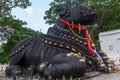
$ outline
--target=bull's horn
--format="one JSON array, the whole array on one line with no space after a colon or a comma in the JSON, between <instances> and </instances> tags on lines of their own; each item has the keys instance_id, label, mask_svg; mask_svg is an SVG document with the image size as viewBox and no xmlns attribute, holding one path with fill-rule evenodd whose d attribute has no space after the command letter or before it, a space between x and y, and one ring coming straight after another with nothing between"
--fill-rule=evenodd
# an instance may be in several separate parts
<instances>
[{"instance_id":1,"label":"bull's horn","mask_svg":"<svg viewBox=\"0 0 120 80\"><path fill-rule=\"evenodd\" d=\"M62 80L65 80L65 76L64 77L63 75Z\"/></svg>"},{"instance_id":2,"label":"bull's horn","mask_svg":"<svg viewBox=\"0 0 120 80\"><path fill-rule=\"evenodd\" d=\"M72 76L70 76L70 80L73 80Z\"/></svg>"},{"instance_id":3,"label":"bull's horn","mask_svg":"<svg viewBox=\"0 0 120 80\"><path fill-rule=\"evenodd\" d=\"M52 77L50 76L48 76L48 80L52 80Z\"/></svg>"}]
</instances>

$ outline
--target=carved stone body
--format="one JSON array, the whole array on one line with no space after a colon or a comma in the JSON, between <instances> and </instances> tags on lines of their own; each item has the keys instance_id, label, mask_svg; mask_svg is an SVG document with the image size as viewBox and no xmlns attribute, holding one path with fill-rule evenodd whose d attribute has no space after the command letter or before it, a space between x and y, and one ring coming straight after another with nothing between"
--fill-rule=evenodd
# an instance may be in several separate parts
<instances>
[{"instance_id":1,"label":"carved stone body","mask_svg":"<svg viewBox=\"0 0 120 80\"><path fill-rule=\"evenodd\" d=\"M79 77L84 75L86 68L86 58L91 57L91 61L93 61L95 60L93 56L92 56L87 48L87 44L88 45L85 41L85 31L80 31L79 29L71 29L69 25L65 24L58 19L55 23L54 26L49 28L47 34L41 34L37 36L23 40L15 46L15 48L11 51L10 60L10 65L16 65L22 67L27 67L32 65L36 66L35 71L36 72L38 71L40 75L47 78L50 76L52 76L52 78L60 78L63 76L67 77L68 78L71 76L75 77ZM79 23L82 25L90 25L95 23L97 18L97 11L93 9L90 9L78 3L74 2L72 3L68 3L61 5L57 11L58 14L60 19L62 19L70 23L74 22L74 25L78 25ZM71 55L71 52L73 52L77 54L80 53L80 56ZM73 33L75 33L81 37L79 37L77 36ZM84 54L88 56L86 57L87 56L82 57Z\"/></svg>"}]
</instances>

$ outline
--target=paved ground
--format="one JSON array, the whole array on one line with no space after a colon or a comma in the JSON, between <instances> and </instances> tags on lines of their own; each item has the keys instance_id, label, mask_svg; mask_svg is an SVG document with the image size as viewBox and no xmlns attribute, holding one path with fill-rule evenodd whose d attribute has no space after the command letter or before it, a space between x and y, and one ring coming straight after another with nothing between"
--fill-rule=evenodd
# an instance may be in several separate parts
<instances>
[{"instance_id":1,"label":"paved ground","mask_svg":"<svg viewBox=\"0 0 120 80\"><path fill-rule=\"evenodd\" d=\"M120 80L120 72L116 72L114 73L106 74L102 74L98 76L93 78L87 79L85 80Z\"/></svg>"},{"instance_id":2,"label":"paved ground","mask_svg":"<svg viewBox=\"0 0 120 80\"><path fill-rule=\"evenodd\" d=\"M110 74L105 74L105 73L104 74L101 74L97 72L88 73L88 74L86 74L86 77L88 77L87 79L86 78L83 78L83 80L120 80L120 70L118 70L113 73L110 73ZM5 77L4 67L3 67L3 70L0 71L0 80L13 80L12 78L7 78ZM34 79L29 79L28 77L27 79L20 78L16 80L39 80L34 78ZM40 80L44 80L44 79L40 79ZM80 79L76 79L76 80L80 80ZM98 74L98 75L95 75L95 74ZM93 77L91 78L91 76ZM88 76L90 76L88 77ZM4 78L3 78L4 77ZM90 78L89 78L90 77ZM65 79L64 80L65 80Z\"/></svg>"},{"instance_id":3,"label":"paved ground","mask_svg":"<svg viewBox=\"0 0 120 80\"><path fill-rule=\"evenodd\" d=\"M101 74L95 77L87 79L84 78L83 80L120 80L120 71L118 72L107 74ZM14 80L12 78L8 78L4 77L5 78L0 77L0 80ZM34 79L36 78L32 79L26 78L27 79L20 78L16 80L37 80L39 79ZM41 79L39 80L43 80L45 79ZM77 78L76 80L78 80ZM80 80L80 79L79 78L79 80Z\"/></svg>"}]
</instances>

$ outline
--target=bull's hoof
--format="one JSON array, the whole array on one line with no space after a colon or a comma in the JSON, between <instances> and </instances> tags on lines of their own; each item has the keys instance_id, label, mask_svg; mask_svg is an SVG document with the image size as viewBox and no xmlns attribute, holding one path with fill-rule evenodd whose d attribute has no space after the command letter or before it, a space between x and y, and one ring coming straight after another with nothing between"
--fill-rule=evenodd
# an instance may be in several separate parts
<instances>
[{"instance_id":1,"label":"bull's hoof","mask_svg":"<svg viewBox=\"0 0 120 80\"><path fill-rule=\"evenodd\" d=\"M114 71L110 68L112 67L107 67L107 68L106 72L109 73L113 72Z\"/></svg>"},{"instance_id":2,"label":"bull's hoof","mask_svg":"<svg viewBox=\"0 0 120 80\"><path fill-rule=\"evenodd\" d=\"M44 62L45 63L42 63L37 66L37 70L39 73L43 73L45 67L48 66L48 63Z\"/></svg>"},{"instance_id":3,"label":"bull's hoof","mask_svg":"<svg viewBox=\"0 0 120 80\"><path fill-rule=\"evenodd\" d=\"M103 63L99 65L98 68L99 71L105 71L106 69L106 67L104 63Z\"/></svg>"}]
</instances>

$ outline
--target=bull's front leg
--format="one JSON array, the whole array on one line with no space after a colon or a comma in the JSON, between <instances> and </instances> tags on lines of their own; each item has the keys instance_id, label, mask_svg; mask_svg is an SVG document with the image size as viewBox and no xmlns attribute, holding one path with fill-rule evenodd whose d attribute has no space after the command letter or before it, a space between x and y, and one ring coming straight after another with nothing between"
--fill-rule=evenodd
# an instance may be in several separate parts
<instances>
[{"instance_id":1,"label":"bull's front leg","mask_svg":"<svg viewBox=\"0 0 120 80\"><path fill-rule=\"evenodd\" d=\"M48 62L49 65L47 66L46 67L44 63L43 63L38 66L38 70L40 75L46 78L50 77L48 76L52 77L52 79L58 78L62 78L64 76L66 78L70 78L72 76L74 78L80 77L84 75L86 67L85 60L83 58L68 54L59 54L57 55L51 59L52 61L53 62Z\"/></svg>"}]
</instances>

